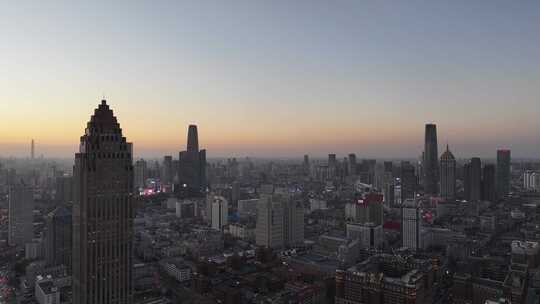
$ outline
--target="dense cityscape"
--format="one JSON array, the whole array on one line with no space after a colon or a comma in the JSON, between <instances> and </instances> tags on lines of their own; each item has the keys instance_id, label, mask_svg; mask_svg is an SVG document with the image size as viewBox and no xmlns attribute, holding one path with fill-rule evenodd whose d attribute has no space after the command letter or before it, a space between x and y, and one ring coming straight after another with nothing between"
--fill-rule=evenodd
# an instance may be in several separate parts
<instances>
[{"instance_id":1,"label":"dense cityscape","mask_svg":"<svg viewBox=\"0 0 540 304\"><path fill-rule=\"evenodd\" d=\"M540 304L540 0L443 1L317 0L163 0L157 1L7 0L0 5L0 304Z\"/></svg>"},{"instance_id":2,"label":"dense cityscape","mask_svg":"<svg viewBox=\"0 0 540 304\"><path fill-rule=\"evenodd\" d=\"M462 159L452 153L451 142L439 152L437 125L430 123L425 125L424 149L415 160L361 159L354 153L343 156L329 154L327 159L315 159L307 155L293 159L207 159L207 151L199 146L199 131L196 125L188 125L185 150L159 159L133 159L134 144L130 142L107 101L102 100L81 132L79 150L70 162L39 156L39 145L31 139L27 157L0 159L1 256L0 301L4 303L330 303L343 304L376 303L538 303L540 296L540 161L514 160L509 149L493 151L493 159ZM178 130L178 147L182 146L182 130Z\"/></svg>"}]
</instances>

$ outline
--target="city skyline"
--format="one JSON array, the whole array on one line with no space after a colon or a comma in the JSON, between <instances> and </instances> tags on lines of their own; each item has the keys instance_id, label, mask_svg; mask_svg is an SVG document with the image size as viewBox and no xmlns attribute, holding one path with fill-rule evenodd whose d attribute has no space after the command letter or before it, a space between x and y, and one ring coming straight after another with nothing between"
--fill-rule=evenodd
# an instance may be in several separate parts
<instances>
[{"instance_id":1,"label":"city skyline","mask_svg":"<svg viewBox=\"0 0 540 304\"><path fill-rule=\"evenodd\" d=\"M207 160L216 160L234 158L270 159L283 160L302 160L307 154L312 160L321 161L326 161L329 154L333 154L338 158L348 157L352 153L357 155L359 159L395 160L393 161L406 160L416 160L420 161L422 157L423 145L419 144L415 147L411 149L410 154L395 154L394 152L380 153L374 153L380 146L375 145L367 148L368 154L363 154L357 151L366 151L361 147L358 148L354 147L350 150L338 145L333 146L328 144L331 150L325 151L311 151L299 150L299 153L279 152L271 155L268 151L262 151L251 153L249 148L243 152L235 150L225 150L232 152L229 154L226 152L219 154L211 153ZM72 160L72 155L76 153L76 148L71 152L71 147L66 145L59 146L43 145L38 145L34 139L35 149L35 159L40 158L58 160ZM185 145L179 144L178 147L173 147L169 149L146 147L138 150L134 142L134 158L148 160L160 160L165 156L172 157L177 155L179 150L184 149ZM492 145L489 146L477 144L480 149L456 155L456 161L465 162L474 157L479 157L494 163L497 159L497 150L513 150L507 146L493 145L494 149L491 149ZM32 159L32 144L24 146L22 142L17 142L17 147L12 147L7 149L5 154L0 153L0 159ZM540 155L518 155L513 157L516 160L536 160L540 159ZM442 148L452 142L438 143L438 148ZM464 144L452 143L451 145L464 148ZM439 158L442 154L443 153L439 153Z\"/></svg>"},{"instance_id":2,"label":"city skyline","mask_svg":"<svg viewBox=\"0 0 540 304\"><path fill-rule=\"evenodd\" d=\"M0 36L5 42L0 49L0 113L0 303L133 304L211 303L226 304L292 303L329 304L465 304L509 304L540 303L540 60L540 1L375 1L274 0L198 1L32 1L0 3Z\"/></svg>"},{"instance_id":3,"label":"city skyline","mask_svg":"<svg viewBox=\"0 0 540 304\"><path fill-rule=\"evenodd\" d=\"M425 123L433 122L439 126L439 144L451 143L457 157L492 156L499 147L511 149L515 157L538 158L539 128L540 67L536 54L540 53L538 3L530 1L518 4L499 1L484 3L344 3L340 6L314 1L291 4L239 2L235 3L188 2L157 5L142 3L129 5L98 3L30 3L4 6L0 13L1 20L6 23L0 31L8 41L0 59L3 69L0 111L10 114L0 121L0 156L27 154L30 140L34 137L42 155L68 157L76 151L77 132L85 118L85 111L104 95L115 107L123 119L123 125L136 146L137 156L173 155L182 146L183 130L189 124L199 125L202 144L209 150L209 156L260 156L296 157L306 153L322 156L329 153L345 155L352 151L367 157L418 157L422 150L422 130Z\"/></svg>"},{"instance_id":4,"label":"city skyline","mask_svg":"<svg viewBox=\"0 0 540 304\"><path fill-rule=\"evenodd\" d=\"M233 150L231 154L212 155L207 159L217 159L233 157L251 157L265 159L271 158L282 159L293 159L305 157L306 154L315 159L326 159L330 153L339 157L349 155L349 153L358 153L357 147L353 147L351 151L343 148L349 145L337 145L333 146L329 145L332 150L324 151L306 151L300 150L297 154L279 153L270 156L267 152L249 154L249 149L244 152ZM39 156L56 159L70 159L72 155L77 151L75 147L71 153L71 147L64 151L58 153L58 146L54 147L46 144L36 149L36 140L32 138L29 146L23 147L23 142L15 150L8 150L8 154L3 155L0 149L0 158L5 158L16 157L13 155L20 155L16 158L27 158L26 154L28 154L28 158L33 159ZM370 154L360 154L359 157L365 159L392 159L396 160L403 159L416 159L420 160L424 151L422 145L418 145L410 154L386 154L382 153ZM455 159L462 160L466 160L471 157L479 157L491 160L496 160L498 150L512 150L511 148L498 145L494 145L495 149L491 150L491 146L488 147L476 144L481 147L480 153L473 151L468 154L461 154ZM134 157L137 158L159 159L165 155L175 155L178 151L165 151L159 148L145 147L138 149L134 142ZM539 156L518 156L514 159L536 159L540 158ZM380 149L380 145L375 145L369 148L370 151ZM436 143L439 148L449 144L449 140L444 143ZM464 147L459 141L452 144L453 146ZM180 142L178 148L173 147L170 149L184 149ZM433 125L437 125L434 121L422 126ZM193 127L197 128L197 124L189 124L188 127ZM44 156L43 151L50 153ZM420 155L414 155L415 152L420 153ZM438 153L437 158L442 154ZM303 155L299 153L308 153ZM60 146L65 148L68 146Z\"/></svg>"}]
</instances>

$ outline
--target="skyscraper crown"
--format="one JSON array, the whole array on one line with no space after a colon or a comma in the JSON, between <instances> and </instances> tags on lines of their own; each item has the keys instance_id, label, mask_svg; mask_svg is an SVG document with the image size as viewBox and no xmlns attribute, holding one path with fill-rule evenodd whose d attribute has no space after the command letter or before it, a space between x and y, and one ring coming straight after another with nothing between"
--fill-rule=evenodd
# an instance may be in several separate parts
<instances>
[{"instance_id":1,"label":"skyscraper crown","mask_svg":"<svg viewBox=\"0 0 540 304\"><path fill-rule=\"evenodd\" d=\"M446 150L441 156L441 160L455 160L455 158L451 151L450 152L449 147L447 144Z\"/></svg>"},{"instance_id":2,"label":"skyscraper crown","mask_svg":"<svg viewBox=\"0 0 540 304\"><path fill-rule=\"evenodd\" d=\"M80 139L80 144L79 153L99 152L128 151L128 145L125 137L122 136L122 130L112 110L106 102L106 100L102 100L100 105L95 109L93 114L87 124L84 135Z\"/></svg>"},{"instance_id":3,"label":"skyscraper crown","mask_svg":"<svg viewBox=\"0 0 540 304\"><path fill-rule=\"evenodd\" d=\"M188 131L188 133L187 152L198 152L199 150L198 139L198 135L197 126L195 125L190 125Z\"/></svg>"},{"instance_id":4,"label":"skyscraper crown","mask_svg":"<svg viewBox=\"0 0 540 304\"><path fill-rule=\"evenodd\" d=\"M95 111L87 125L86 134L94 134L98 133L102 134L107 133L117 134L121 134L121 130L116 118L113 112L109 107L106 102L106 100L102 100L101 103Z\"/></svg>"}]
</instances>

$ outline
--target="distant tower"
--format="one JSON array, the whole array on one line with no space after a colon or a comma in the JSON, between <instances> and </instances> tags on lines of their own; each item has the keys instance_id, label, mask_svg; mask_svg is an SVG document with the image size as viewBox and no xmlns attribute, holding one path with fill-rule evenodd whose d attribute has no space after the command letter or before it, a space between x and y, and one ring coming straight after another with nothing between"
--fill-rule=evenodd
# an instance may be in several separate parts
<instances>
[{"instance_id":1,"label":"distant tower","mask_svg":"<svg viewBox=\"0 0 540 304\"><path fill-rule=\"evenodd\" d=\"M415 167L408 161L402 161L401 164L400 180L401 182L401 200L404 201L407 199L414 199L416 190L417 183L417 179L415 173Z\"/></svg>"},{"instance_id":2,"label":"distant tower","mask_svg":"<svg viewBox=\"0 0 540 304\"><path fill-rule=\"evenodd\" d=\"M337 161L336 154L329 154L328 157L328 176L329 178L333 178L336 176L337 172Z\"/></svg>"},{"instance_id":3,"label":"distant tower","mask_svg":"<svg viewBox=\"0 0 540 304\"><path fill-rule=\"evenodd\" d=\"M496 188L495 184L496 176L496 169L494 164L486 164L483 169L482 186L482 199L486 201L494 202L496 199Z\"/></svg>"},{"instance_id":4,"label":"distant tower","mask_svg":"<svg viewBox=\"0 0 540 304\"><path fill-rule=\"evenodd\" d=\"M164 156L162 168L162 182L165 184L171 184L173 180L174 174L173 164L173 160L172 156Z\"/></svg>"},{"instance_id":5,"label":"distant tower","mask_svg":"<svg viewBox=\"0 0 540 304\"><path fill-rule=\"evenodd\" d=\"M206 170L206 150L199 150L197 125L190 125L188 129L188 134L186 151L179 152L179 180L191 193L199 195L205 191L207 185Z\"/></svg>"},{"instance_id":6,"label":"distant tower","mask_svg":"<svg viewBox=\"0 0 540 304\"><path fill-rule=\"evenodd\" d=\"M441 183L440 181L441 191L441 197L447 200L451 200L455 199L456 185L456 161L454 156L447 145L446 151L441 155L440 162L440 175Z\"/></svg>"},{"instance_id":7,"label":"distant tower","mask_svg":"<svg viewBox=\"0 0 540 304\"><path fill-rule=\"evenodd\" d=\"M145 188L146 182L148 175L147 162L143 159L139 159L141 160L136 161L134 167L134 188L137 192L141 189Z\"/></svg>"},{"instance_id":8,"label":"distant tower","mask_svg":"<svg viewBox=\"0 0 540 304\"><path fill-rule=\"evenodd\" d=\"M439 166L438 161L438 153L437 132L435 124L426 124L425 129L425 138L424 161L424 190L426 194L433 195L438 195L438 188L439 174L438 170Z\"/></svg>"},{"instance_id":9,"label":"distant tower","mask_svg":"<svg viewBox=\"0 0 540 304\"><path fill-rule=\"evenodd\" d=\"M32 160L35 159L35 143L33 138L31 141L31 158Z\"/></svg>"},{"instance_id":10,"label":"distant tower","mask_svg":"<svg viewBox=\"0 0 540 304\"><path fill-rule=\"evenodd\" d=\"M482 195L481 194L481 161L479 157L474 157L467 166L463 167L465 168L464 176L466 177L464 181L465 193L465 199L472 201L477 201L481 200Z\"/></svg>"},{"instance_id":11,"label":"distant tower","mask_svg":"<svg viewBox=\"0 0 540 304\"><path fill-rule=\"evenodd\" d=\"M213 196L211 203L211 223L212 229L219 231L223 231L224 227L228 225L228 201L224 197L220 196Z\"/></svg>"},{"instance_id":12,"label":"distant tower","mask_svg":"<svg viewBox=\"0 0 540 304\"><path fill-rule=\"evenodd\" d=\"M295 246L302 245L304 241L304 208L301 201L296 201L289 199L285 199L282 204L283 204L283 222L284 244L287 246Z\"/></svg>"},{"instance_id":13,"label":"distant tower","mask_svg":"<svg viewBox=\"0 0 540 304\"><path fill-rule=\"evenodd\" d=\"M133 212L132 198L133 180L132 147L123 136L119 123L104 99L88 122L84 133L80 138L80 147L75 156L74 174L73 233L73 273L72 280L74 304L100 304L109 303L124 304L133 303L132 267L133 261Z\"/></svg>"},{"instance_id":14,"label":"distant tower","mask_svg":"<svg viewBox=\"0 0 540 304\"><path fill-rule=\"evenodd\" d=\"M188 132L187 151L188 153L192 153L199 152L198 135L197 125L189 125Z\"/></svg>"},{"instance_id":15,"label":"distant tower","mask_svg":"<svg viewBox=\"0 0 540 304\"><path fill-rule=\"evenodd\" d=\"M357 173L357 163L356 154L352 153L348 155L348 164L347 162L348 168L348 174L352 176L356 175Z\"/></svg>"},{"instance_id":16,"label":"distant tower","mask_svg":"<svg viewBox=\"0 0 540 304\"><path fill-rule=\"evenodd\" d=\"M328 157L328 166L336 166L337 164L336 154L329 154Z\"/></svg>"},{"instance_id":17,"label":"distant tower","mask_svg":"<svg viewBox=\"0 0 540 304\"><path fill-rule=\"evenodd\" d=\"M497 197L501 198L506 195L510 192L511 163L511 150L497 150L497 168L496 172L497 180L496 179Z\"/></svg>"}]
</instances>

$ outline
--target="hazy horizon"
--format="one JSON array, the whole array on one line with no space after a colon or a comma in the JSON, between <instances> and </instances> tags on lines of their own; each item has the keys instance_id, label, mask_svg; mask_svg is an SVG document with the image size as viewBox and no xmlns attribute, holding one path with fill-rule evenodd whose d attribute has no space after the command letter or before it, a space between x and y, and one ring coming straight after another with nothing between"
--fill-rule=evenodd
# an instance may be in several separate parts
<instances>
[{"instance_id":1,"label":"hazy horizon","mask_svg":"<svg viewBox=\"0 0 540 304\"><path fill-rule=\"evenodd\" d=\"M78 3L63 1L48 3L38 1L3 5L0 11L1 33L5 43L0 55L0 63L3 68L0 110L5 114L0 121L0 156L28 155L31 138L36 140L36 155L72 158L88 120L104 94L115 113L128 140L134 143L136 156L151 157L174 155L185 148L188 124L198 124L200 147L208 150L209 157L228 156L298 157L304 154L323 156L331 152L343 156L351 152L366 158L417 158L423 150L424 123L435 122L438 128L439 149L441 153L447 142L457 158L476 156L494 158L497 148L509 148L514 158L540 158L540 60L540 1L526 1L518 3L505 1L435 3L418 1L390 3L344 1L339 5L322 1L274 2L178 2Z\"/></svg>"}]
</instances>

